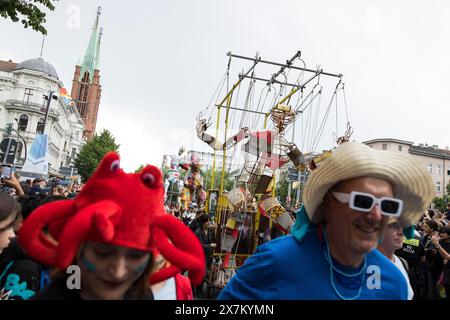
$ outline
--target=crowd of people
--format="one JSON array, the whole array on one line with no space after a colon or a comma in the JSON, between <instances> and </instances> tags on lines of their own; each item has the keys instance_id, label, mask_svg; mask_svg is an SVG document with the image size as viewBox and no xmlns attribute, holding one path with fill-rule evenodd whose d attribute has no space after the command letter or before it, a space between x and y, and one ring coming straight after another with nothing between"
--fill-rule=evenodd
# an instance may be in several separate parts
<instances>
[{"instance_id":1,"label":"crowd of people","mask_svg":"<svg viewBox=\"0 0 450 320\"><path fill-rule=\"evenodd\" d=\"M450 300L450 266L449 262L450 244L450 227L447 222L450 217L450 202L446 211L427 209L415 226L415 233L413 239L405 239L400 247L396 249L395 254L405 260L409 269L408 273L413 291L415 300L433 300L445 297Z\"/></svg>"},{"instance_id":2,"label":"crowd of people","mask_svg":"<svg viewBox=\"0 0 450 320\"><path fill-rule=\"evenodd\" d=\"M105 156L95 173L81 189L72 184L66 188L42 179L22 182L13 174L2 182L0 194L0 300L57 299L146 299L179 300L201 299L216 245L214 234L216 226L204 208L192 203L185 209L176 204L165 205L161 173L156 167L146 166L140 173L126 174L118 166L118 155L111 153ZM426 170L406 155L377 151L358 143L345 143L337 148L330 157L311 173L303 193L303 203L292 210L296 221L289 234L260 245L254 254L248 258L220 293L218 299L260 300L271 299L338 299L433 300L450 298L450 228L448 224L450 203L445 211L428 209L434 196L434 187ZM73 288L68 288L71 278L67 270L71 266L79 266L81 287L74 281ZM131 196L123 193L124 185L135 190Z\"/></svg>"}]
</instances>

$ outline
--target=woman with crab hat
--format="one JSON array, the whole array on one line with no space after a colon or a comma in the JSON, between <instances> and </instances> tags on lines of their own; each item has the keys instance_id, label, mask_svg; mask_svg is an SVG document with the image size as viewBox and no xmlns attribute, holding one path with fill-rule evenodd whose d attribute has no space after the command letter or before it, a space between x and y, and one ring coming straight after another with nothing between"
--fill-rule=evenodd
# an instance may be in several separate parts
<instances>
[{"instance_id":1,"label":"woman with crab hat","mask_svg":"<svg viewBox=\"0 0 450 320\"><path fill-rule=\"evenodd\" d=\"M205 271L203 251L199 242L188 228L164 211L164 192L161 173L158 168L148 165L137 174L126 174L120 167L119 158L116 153L110 152L103 159L96 171L75 200L66 200L54 202L40 207L25 221L19 234L19 241L28 254L38 261L54 267L58 270L49 286L35 296L35 299L74 299L93 300L154 299L149 284L159 282L169 278L182 271L187 270L193 284L202 280ZM158 250L172 265L153 273L154 250ZM122 191L133 190L131 194Z\"/></svg>"}]
</instances>

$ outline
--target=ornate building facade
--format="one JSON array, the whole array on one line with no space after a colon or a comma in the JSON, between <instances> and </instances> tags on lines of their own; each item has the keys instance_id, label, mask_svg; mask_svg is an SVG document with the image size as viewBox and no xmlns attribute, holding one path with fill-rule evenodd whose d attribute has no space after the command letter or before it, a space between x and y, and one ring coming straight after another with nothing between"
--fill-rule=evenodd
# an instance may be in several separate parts
<instances>
[{"instance_id":1,"label":"ornate building facade","mask_svg":"<svg viewBox=\"0 0 450 320\"><path fill-rule=\"evenodd\" d=\"M81 117L77 110L69 106L58 96L63 86L54 67L41 58L27 60L18 64L11 61L0 61L0 136L6 139L6 127L8 123L12 123L15 130L12 134L12 138L19 141L16 151L15 164L19 169L23 165L26 154L26 150L30 150L32 143L37 133L47 133L49 138L49 175L59 175L59 168L73 166L73 161L84 143L82 135L85 127ZM57 100L50 99L47 121L45 119L50 92L53 92Z\"/></svg>"}]
</instances>

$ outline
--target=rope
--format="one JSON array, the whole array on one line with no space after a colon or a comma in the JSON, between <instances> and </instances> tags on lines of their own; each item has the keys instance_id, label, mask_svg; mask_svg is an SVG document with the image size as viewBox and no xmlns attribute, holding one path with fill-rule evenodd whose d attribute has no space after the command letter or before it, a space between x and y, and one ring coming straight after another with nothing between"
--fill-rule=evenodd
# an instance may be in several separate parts
<instances>
[{"instance_id":1,"label":"rope","mask_svg":"<svg viewBox=\"0 0 450 320\"><path fill-rule=\"evenodd\" d=\"M313 128L313 136L316 136L317 132L317 127L319 116L318 118L321 104L321 99L322 87L319 91L318 100L316 107L316 115ZM313 144L314 146L315 142L313 139Z\"/></svg>"},{"instance_id":2,"label":"rope","mask_svg":"<svg viewBox=\"0 0 450 320\"><path fill-rule=\"evenodd\" d=\"M327 108L326 112L320 127L319 128L318 134L315 141L316 141L316 145L315 143L313 150L315 150L316 149L319 142L325 126L326 121L330 112L331 107L334 99L336 95L336 89L333 94L329 104Z\"/></svg>"}]
</instances>

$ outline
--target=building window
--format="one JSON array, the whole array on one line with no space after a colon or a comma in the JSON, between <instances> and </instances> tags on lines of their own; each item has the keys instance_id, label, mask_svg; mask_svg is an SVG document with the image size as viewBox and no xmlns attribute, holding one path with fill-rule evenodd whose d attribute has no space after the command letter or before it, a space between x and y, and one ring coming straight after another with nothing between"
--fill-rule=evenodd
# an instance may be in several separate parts
<instances>
[{"instance_id":1,"label":"building window","mask_svg":"<svg viewBox=\"0 0 450 320\"><path fill-rule=\"evenodd\" d=\"M434 165L430 164L428 166L428 172L431 173L433 172L433 166Z\"/></svg>"},{"instance_id":2,"label":"building window","mask_svg":"<svg viewBox=\"0 0 450 320\"><path fill-rule=\"evenodd\" d=\"M402 145L398 145L398 151L402 151Z\"/></svg>"},{"instance_id":3,"label":"building window","mask_svg":"<svg viewBox=\"0 0 450 320\"><path fill-rule=\"evenodd\" d=\"M65 141L64 144L64 149L62 150L66 151L67 141Z\"/></svg>"},{"instance_id":4,"label":"building window","mask_svg":"<svg viewBox=\"0 0 450 320\"><path fill-rule=\"evenodd\" d=\"M387 150L387 144L382 144L382 150Z\"/></svg>"},{"instance_id":5,"label":"building window","mask_svg":"<svg viewBox=\"0 0 450 320\"><path fill-rule=\"evenodd\" d=\"M75 158L76 154L76 148L72 148L71 157L73 160Z\"/></svg>"},{"instance_id":6,"label":"building window","mask_svg":"<svg viewBox=\"0 0 450 320\"><path fill-rule=\"evenodd\" d=\"M450 175L450 167L447 171L447 175Z\"/></svg>"},{"instance_id":7,"label":"building window","mask_svg":"<svg viewBox=\"0 0 450 320\"><path fill-rule=\"evenodd\" d=\"M441 182L436 182L436 192L441 192Z\"/></svg>"},{"instance_id":8,"label":"building window","mask_svg":"<svg viewBox=\"0 0 450 320\"><path fill-rule=\"evenodd\" d=\"M24 102L28 104L30 101L30 99L33 95L33 89L26 88L25 91L23 101Z\"/></svg>"},{"instance_id":9,"label":"building window","mask_svg":"<svg viewBox=\"0 0 450 320\"><path fill-rule=\"evenodd\" d=\"M60 168L63 167L63 162L61 160Z\"/></svg>"},{"instance_id":10,"label":"building window","mask_svg":"<svg viewBox=\"0 0 450 320\"><path fill-rule=\"evenodd\" d=\"M442 174L442 168L440 164L437 164L437 174L440 175Z\"/></svg>"},{"instance_id":11,"label":"building window","mask_svg":"<svg viewBox=\"0 0 450 320\"><path fill-rule=\"evenodd\" d=\"M40 118L37 125L36 132L36 133L41 134L45 133L44 132L44 119L42 118Z\"/></svg>"},{"instance_id":12,"label":"building window","mask_svg":"<svg viewBox=\"0 0 450 320\"><path fill-rule=\"evenodd\" d=\"M19 119L19 122L18 127L19 131L26 131L27 126L29 117L25 114L22 114Z\"/></svg>"}]
</instances>

